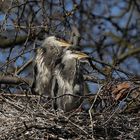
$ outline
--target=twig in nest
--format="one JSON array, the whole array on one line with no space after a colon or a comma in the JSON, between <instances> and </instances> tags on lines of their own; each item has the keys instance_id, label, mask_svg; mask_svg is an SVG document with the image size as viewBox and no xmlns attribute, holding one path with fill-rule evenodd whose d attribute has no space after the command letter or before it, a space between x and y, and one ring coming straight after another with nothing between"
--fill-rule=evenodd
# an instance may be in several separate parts
<instances>
[{"instance_id":1,"label":"twig in nest","mask_svg":"<svg viewBox=\"0 0 140 140\"><path fill-rule=\"evenodd\" d=\"M92 139L95 140L95 138L93 136L93 120L91 112L94 105L98 96L100 93L100 92L103 87L104 86L101 86L98 91L91 106L89 110L90 122L91 122L92 134Z\"/></svg>"},{"instance_id":2,"label":"twig in nest","mask_svg":"<svg viewBox=\"0 0 140 140\"><path fill-rule=\"evenodd\" d=\"M70 120L65 116L61 116L64 117L67 121L68 119L68 122L80 130L85 134L89 136L88 131L87 133L84 129L83 131L83 128L82 128Z\"/></svg>"},{"instance_id":3,"label":"twig in nest","mask_svg":"<svg viewBox=\"0 0 140 140\"><path fill-rule=\"evenodd\" d=\"M1 95L0 98L5 102L6 102L16 108L17 110L22 111L24 110L24 107L20 105L20 106L16 104L14 103L16 102L12 102L5 98Z\"/></svg>"}]
</instances>

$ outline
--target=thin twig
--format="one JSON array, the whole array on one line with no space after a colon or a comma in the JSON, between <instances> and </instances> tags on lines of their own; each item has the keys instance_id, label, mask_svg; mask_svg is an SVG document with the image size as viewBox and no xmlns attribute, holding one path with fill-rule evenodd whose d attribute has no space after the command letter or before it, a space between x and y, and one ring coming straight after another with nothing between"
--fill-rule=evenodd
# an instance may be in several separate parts
<instances>
[{"instance_id":1,"label":"thin twig","mask_svg":"<svg viewBox=\"0 0 140 140\"><path fill-rule=\"evenodd\" d=\"M89 110L90 121L91 123L92 133L92 139L95 140L95 138L93 136L94 135L93 128L93 122L92 113L92 109L95 103L97 98L100 93L100 92L103 87L104 86L101 86L98 91L91 106Z\"/></svg>"}]
</instances>

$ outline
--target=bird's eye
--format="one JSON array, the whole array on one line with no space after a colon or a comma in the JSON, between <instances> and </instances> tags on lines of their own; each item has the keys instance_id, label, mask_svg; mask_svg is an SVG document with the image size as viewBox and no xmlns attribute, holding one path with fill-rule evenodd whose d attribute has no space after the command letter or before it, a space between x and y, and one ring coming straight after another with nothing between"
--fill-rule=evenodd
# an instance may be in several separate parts
<instances>
[{"instance_id":1,"label":"bird's eye","mask_svg":"<svg viewBox=\"0 0 140 140\"><path fill-rule=\"evenodd\" d=\"M58 37L56 37L56 40L60 41L61 39Z\"/></svg>"}]
</instances>

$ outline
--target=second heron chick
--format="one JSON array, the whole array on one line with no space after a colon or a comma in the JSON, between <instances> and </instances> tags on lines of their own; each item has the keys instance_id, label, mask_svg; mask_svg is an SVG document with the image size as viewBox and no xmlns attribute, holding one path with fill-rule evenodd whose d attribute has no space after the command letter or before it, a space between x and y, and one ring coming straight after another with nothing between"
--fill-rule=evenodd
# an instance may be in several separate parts
<instances>
[{"instance_id":1,"label":"second heron chick","mask_svg":"<svg viewBox=\"0 0 140 140\"><path fill-rule=\"evenodd\" d=\"M89 57L89 56L83 53L77 51L67 50L66 50L63 55L61 61L56 67L54 72L52 85L51 96L55 98L53 102L53 105L55 109L61 109L65 111L63 112L68 112L79 107L81 105L82 101L81 95L82 97L84 94L84 85L83 70L81 66L81 60L84 59L88 59Z\"/></svg>"}]
</instances>

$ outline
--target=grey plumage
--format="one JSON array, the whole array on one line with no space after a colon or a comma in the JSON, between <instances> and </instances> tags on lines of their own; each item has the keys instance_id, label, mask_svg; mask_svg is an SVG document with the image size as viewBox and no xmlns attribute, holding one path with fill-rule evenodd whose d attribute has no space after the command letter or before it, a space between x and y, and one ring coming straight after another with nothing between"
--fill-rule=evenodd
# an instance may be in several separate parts
<instances>
[{"instance_id":1,"label":"grey plumage","mask_svg":"<svg viewBox=\"0 0 140 140\"><path fill-rule=\"evenodd\" d=\"M51 36L47 38L46 38L44 42L41 47L37 49L36 56L34 62L34 80L32 88L35 93L39 93L40 95L45 94L50 94L50 90L52 85L52 73L56 64L57 59L61 56L64 49L71 46L72 45L68 43L55 37L56 36Z\"/></svg>"},{"instance_id":2,"label":"grey plumage","mask_svg":"<svg viewBox=\"0 0 140 140\"><path fill-rule=\"evenodd\" d=\"M51 96L54 97L59 97L54 100L53 105L55 109L61 109L65 111L66 112L70 111L78 107L79 107L82 102L82 98L79 97L83 95L84 95L84 86L83 71L81 65L81 59L89 58L88 57L87 55L80 52L68 50L63 54L62 58L61 63L57 65L55 69L53 78ZM71 95L66 95L66 94L70 94Z\"/></svg>"},{"instance_id":3,"label":"grey plumage","mask_svg":"<svg viewBox=\"0 0 140 140\"><path fill-rule=\"evenodd\" d=\"M34 62L35 63L34 70L34 80L32 88L34 92L41 94L39 95L46 94L49 96L54 97L62 96L64 97L56 98L53 103L55 109L61 109L65 111L65 112L70 111L76 108L81 104L82 100L79 96L82 96L84 93L84 88L83 71L81 65L81 59L84 59L89 57L87 55L80 52L69 50L68 49L68 48L73 45L58 39L53 36L46 38L42 46L43 47L38 48L36 54L36 56ZM71 95L66 95L66 94L70 94Z\"/></svg>"}]
</instances>

